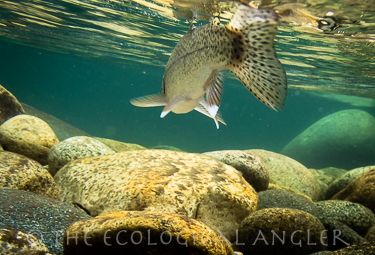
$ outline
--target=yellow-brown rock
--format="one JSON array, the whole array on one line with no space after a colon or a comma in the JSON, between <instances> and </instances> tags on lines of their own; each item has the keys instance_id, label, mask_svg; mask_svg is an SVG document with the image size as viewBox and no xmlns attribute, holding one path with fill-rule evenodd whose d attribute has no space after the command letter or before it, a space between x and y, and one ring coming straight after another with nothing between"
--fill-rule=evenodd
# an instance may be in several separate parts
<instances>
[{"instance_id":1,"label":"yellow-brown rock","mask_svg":"<svg viewBox=\"0 0 375 255\"><path fill-rule=\"evenodd\" d=\"M90 219L78 221L71 224L65 233L64 240L64 255L77 254L85 255L108 254L114 255L119 254L126 254L137 255L146 254L169 255L188 255L193 254L198 255L202 254L207 255L234 255L233 250L223 237L201 222L178 214L156 212L124 211L106 213ZM73 237L77 235L77 240Z\"/></svg>"},{"instance_id":2,"label":"yellow-brown rock","mask_svg":"<svg viewBox=\"0 0 375 255\"><path fill-rule=\"evenodd\" d=\"M47 255L52 255L48 249L42 241L31 234L18 230L2 228L0 230L0 254L5 255Z\"/></svg>"},{"instance_id":3,"label":"yellow-brown rock","mask_svg":"<svg viewBox=\"0 0 375 255\"><path fill-rule=\"evenodd\" d=\"M28 115L18 115L8 120L0 126L0 143L3 147L6 150L21 154L37 161L43 165L47 164L48 150L55 144L60 142L53 131L46 122L36 117Z\"/></svg>"},{"instance_id":4,"label":"yellow-brown rock","mask_svg":"<svg viewBox=\"0 0 375 255\"><path fill-rule=\"evenodd\" d=\"M333 200L342 200L349 201L361 204L372 210L373 213L375 213L375 169L372 169L365 172L359 176L354 180L345 188L332 197Z\"/></svg>"},{"instance_id":5,"label":"yellow-brown rock","mask_svg":"<svg viewBox=\"0 0 375 255\"><path fill-rule=\"evenodd\" d=\"M24 114L25 112L21 104L20 103L10 92L0 85L0 125L6 121L7 120L15 116L20 114Z\"/></svg>"},{"instance_id":6,"label":"yellow-brown rock","mask_svg":"<svg viewBox=\"0 0 375 255\"><path fill-rule=\"evenodd\" d=\"M58 189L53 178L45 168L37 162L22 155L6 151L0 151L0 188L5 188L12 189L23 190L46 196L59 200L60 198Z\"/></svg>"},{"instance_id":7,"label":"yellow-brown rock","mask_svg":"<svg viewBox=\"0 0 375 255\"><path fill-rule=\"evenodd\" d=\"M234 237L236 229L244 218L256 210L258 199L254 189L248 184L236 169L206 156L196 154L163 150L141 150L137 151L124 152L76 160L65 165L55 176L55 181L59 188L62 201L69 203L78 203L88 210L93 216L110 211L154 211L178 213L201 221L215 230L219 229L230 241Z\"/></svg>"},{"instance_id":8,"label":"yellow-brown rock","mask_svg":"<svg viewBox=\"0 0 375 255\"><path fill-rule=\"evenodd\" d=\"M138 144L126 143L114 140L103 138L96 137L94 138L98 140L109 147L116 152L130 151L139 150L144 150L148 149Z\"/></svg>"},{"instance_id":9,"label":"yellow-brown rock","mask_svg":"<svg viewBox=\"0 0 375 255\"><path fill-rule=\"evenodd\" d=\"M301 192L305 194L310 197L314 201L321 199L323 195L321 192L320 187L313 175L307 168L300 163L286 156L276 153L270 151L262 150L258 150L253 149L244 151L257 156L258 156L263 160L269 171L270 179L270 183L276 184L280 186L285 186Z\"/></svg>"}]
</instances>

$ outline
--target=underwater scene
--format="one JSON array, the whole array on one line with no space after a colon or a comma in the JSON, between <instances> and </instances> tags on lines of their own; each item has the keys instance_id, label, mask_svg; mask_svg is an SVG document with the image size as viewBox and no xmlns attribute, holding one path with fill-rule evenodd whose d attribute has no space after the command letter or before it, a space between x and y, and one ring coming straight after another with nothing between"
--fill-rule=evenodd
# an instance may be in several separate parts
<instances>
[{"instance_id":1,"label":"underwater scene","mask_svg":"<svg viewBox=\"0 0 375 255\"><path fill-rule=\"evenodd\" d=\"M375 0L283 0L237 1L203 0L0 0L0 254L195 254L307 254L375 254Z\"/></svg>"}]
</instances>

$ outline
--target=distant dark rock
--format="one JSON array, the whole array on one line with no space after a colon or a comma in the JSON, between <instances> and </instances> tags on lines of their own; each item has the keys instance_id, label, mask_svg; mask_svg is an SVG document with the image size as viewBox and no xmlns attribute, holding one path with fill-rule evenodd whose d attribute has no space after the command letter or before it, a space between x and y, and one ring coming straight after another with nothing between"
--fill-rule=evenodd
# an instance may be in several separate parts
<instances>
[{"instance_id":1,"label":"distant dark rock","mask_svg":"<svg viewBox=\"0 0 375 255\"><path fill-rule=\"evenodd\" d=\"M47 170L41 165L37 162L33 160L22 155L6 151L0 151L0 188L4 188L22 190L29 191L38 194L50 197L55 199L60 200L59 192L57 187L53 178Z\"/></svg>"},{"instance_id":2,"label":"distant dark rock","mask_svg":"<svg viewBox=\"0 0 375 255\"><path fill-rule=\"evenodd\" d=\"M287 145L283 149L281 153L294 159L302 163L307 167L317 169L327 167L337 167L345 169L352 169L359 166L375 164L375 118L367 112L359 110L345 110L334 113L321 119L309 127L295 138Z\"/></svg>"},{"instance_id":3,"label":"distant dark rock","mask_svg":"<svg viewBox=\"0 0 375 255\"><path fill-rule=\"evenodd\" d=\"M25 111L20 103L10 92L0 85L0 125L6 121L7 120L17 115L26 113L25 112Z\"/></svg>"},{"instance_id":4,"label":"distant dark rock","mask_svg":"<svg viewBox=\"0 0 375 255\"><path fill-rule=\"evenodd\" d=\"M63 255L62 246L62 237L69 224L82 219L90 218L89 216L71 206L51 198L25 191L8 189L0 189L0 228L17 229L26 233L31 234L38 238L40 238L50 251L59 255Z\"/></svg>"},{"instance_id":5,"label":"distant dark rock","mask_svg":"<svg viewBox=\"0 0 375 255\"><path fill-rule=\"evenodd\" d=\"M26 104L22 103L22 105L26 112L26 114L34 116L39 118L43 120L48 123L48 124L53 130L57 136L60 141L64 140L70 137L77 136L90 136L89 134L63 121L53 116L41 111Z\"/></svg>"},{"instance_id":6,"label":"distant dark rock","mask_svg":"<svg viewBox=\"0 0 375 255\"><path fill-rule=\"evenodd\" d=\"M296 209L304 211L309 213L316 217L318 216L318 210L316 206L312 201L307 199L304 197L294 193L290 191L282 190L268 190L266 191L258 192L259 201L258 204L258 210L269 208L285 208Z\"/></svg>"}]
</instances>

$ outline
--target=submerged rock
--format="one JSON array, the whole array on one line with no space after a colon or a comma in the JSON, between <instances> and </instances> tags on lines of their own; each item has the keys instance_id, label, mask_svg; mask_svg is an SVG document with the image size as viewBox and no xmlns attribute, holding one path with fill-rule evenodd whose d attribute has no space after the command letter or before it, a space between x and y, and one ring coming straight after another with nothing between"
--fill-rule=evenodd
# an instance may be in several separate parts
<instances>
[{"instance_id":1,"label":"submerged rock","mask_svg":"<svg viewBox=\"0 0 375 255\"><path fill-rule=\"evenodd\" d=\"M361 204L372 210L373 213L375 213L375 168L365 172L359 176L354 180L345 188L332 197L332 199L349 201Z\"/></svg>"},{"instance_id":2,"label":"submerged rock","mask_svg":"<svg viewBox=\"0 0 375 255\"><path fill-rule=\"evenodd\" d=\"M312 198L313 201L319 200L322 196L320 188L313 175L307 168L300 163L290 158L280 154L268 151L262 150L246 150L249 154L259 156L263 161L267 167L269 171L270 179L270 183L276 184L280 186L285 186L301 192Z\"/></svg>"},{"instance_id":3,"label":"submerged rock","mask_svg":"<svg viewBox=\"0 0 375 255\"><path fill-rule=\"evenodd\" d=\"M53 116L41 111L26 104L22 103L22 105L26 112L26 114L34 116L39 118L45 121L53 130L60 141L64 140L71 137L78 136L90 136L89 134L63 121Z\"/></svg>"},{"instance_id":4,"label":"submerged rock","mask_svg":"<svg viewBox=\"0 0 375 255\"><path fill-rule=\"evenodd\" d=\"M36 237L41 239L51 253L55 253L59 255L63 255L62 246L62 236L69 224L82 219L88 218L90 217L75 208L54 199L25 191L8 189L0 189L0 228L17 229L26 233L35 235Z\"/></svg>"},{"instance_id":5,"label":"submerged rock","mask_svg":"<svg viewBox=\"0 0 375 255\"><path fill-rule=\"evenodd\" d=\"M8 120L0 126L0 143L2 144L3 148L9 151L21 154L37 161L43 165L47 164L47 158L49 149L55 144L60 142L53 131L46 122L36 117L28 115L18 115Z\"/></svg>"},{"instance_id":6,"label":"submerged rock","mask_svg":"<svg viewBox=\"0 0 375 255\"><path fill-rule=\"evenodd\" d=\"M83 136L78 136L76 137L72 137L52 146L48 154L48 158L49 172L54 176L59 169L68 163L77 159L81 158L85 158L115 153L112 149L98 140L94 138Z\"/></svg>"},{"instance_id":7,"label":"submerged rock","mask_svg":"<svg viewBox=\"0 0 375 255\"><path fill-rule=\"evenodd\" d=\"M228 239L234 238L235 231L243 219L257 208L258 198L254 190L244 179L239 172L232 167L206 156L195 154L162 150L139 150L112 154L83 159L79 159L69 163L59 170L55 177L63 201L70 203L78 203L88 210L93 216L110 211L153 211L178 213L201 221L215 230L219 229Z\"/></svg>"},{"instance_id":8,"label":"submerged rock","mask_svg":"<svg viewBox=\"0 0 375 255\"><path fill-rule=\"evenodd\" d=\"M324 227L320 221L312 215L306 212L294 209L280 208L270 208L256 211L250 215L242 222L238 232L238 241L245 244L239 247L244 254L281 255L298 254L302 255L324 250L326 249L326 234L324 231Z\"/></svg>"},{"instance_id":9,"label":"submerged rock","mask_svg":"<svg viewBox=\"0 0 375 255\"><path fill-rule=\"evenodd\" d=\"M4 151L0 151L0 188L5 188L23 190L50 197L59 200L60 198L58 189L53 178L45 168L37 162L22 155L10 152Z\"/></svg>"},{"instance_id":10,"label":"submerged rock","mask_svg":"<svg viewBox=\"0 0 375 255\"><path fill-rule=\"evenodd\" d=\"M336 250L347 247L349 245L358 244L366 241L366 239L361 236L349 227L343 223L339 221L330 219L322 219L321 221L327 231L328 241L328 250Z\"/></svg>"},{"instance_id":11,"label":"submerged rock","mask_svg":"<svg viewBox=\"0 0 375 255\"><path fill-rule=\"evenodd\" d=\"M20 114L24 114L25 112L21 104L20 103L10 92L0 85L0 125L9 119L15 116Z\"/></svg>"},{"instance_id":12,"label":"submerged rock","mask_svg":"<svg viewBox=\"0 0 375 255\"><path fill-rule=\"evenodd\" d=\"M252 185L257 192L267 190L269 183L269 172L263 161L259 157L240 150L225 150L223 151L216 151L203 153L203 154L214 158L224 163L232 166L236 169L241 172L246 181L251 185Z\"/></svg>"},{"instance_id":13,"label":"submerged rock","mask_svg":"<svg viewBox=\"0 0 375 255\"><path fill-rule=\"evenodd\" d=\"M333 252L326 254L329 255L370 255L374 254L375 248L375 241L370 241L372 242L366 242L349 246Z\"/></svg>"},{"instance_id":14,"label":"submerged rock","mask_svg":"<svg viewBox=\"0 0 375 255\"><path fill-rule=\"evenodd\" d=\"M369 241L375 241L375 225L373 225L368 231L365 237L366 240Z\"/></svg>"},{"instance_id":15,"label":"submerged rock","mask_svg":"<svg viewBox=\"0 0 375 255\"><path fill-rule=\"evenodd\" d=\"M364 111L351 109L337 112L323 118L315 123L300 134L284 147L281 153L298 161L310 168L338 167L345 169L350 169L365 165L371 165L375 163L375 117Z\"/></svg>"},{"instance_id":16,"label":"submerged rock","mask_svg":"<svg viewBox=\"0 0 375 255\"><path fill-rule=\"evenodd\" d=\"M114 140L103 138L96 137L94 138L98 140L101 142L106 145L114 151L117 152L129 151L140 150L144 150L148 149L138 144L126 143Z\"/></svg>"},{"instance_id":17,"label":"submerged rock","mask_svg":"<svg viewBox=\"0 0 375 255\"><path fill-rule=\"evenodd\" d=\"M320 200L323 200L325 197L326 199L326 194L329 186L335 179L335 177L330 175L326 175L323 171L320 170L310 169L308 170L313 174L315 179L319 185L321 190L322 196Z\"/></svg>"},{"instance_id":18,"label":"submerged rock","mask_svg":"<svg viewBox=\"0 0 375 255\"><path fill-rule=\"evenodd\" d=\"M369 166L367 167L363 167L357 168L347 172L343 175L337 179L332 182L329 186L326 193L326 197L327 199L331 198L337 193L348 186L352 181L365 172L371 170L375 169L375 166Z\"/></svg>"},{"instance_id":19,"label":"submerged rock","mask_svg":"<svg viewBox=\"0 0 375 255\"><path fill-rule=\"evenodd\" d=\"M199 255L232 255L233 251L229 243L225 241L224 237L214 231L201 222L182 215L168 213L140 211L121 211L117 212L104 213L92 219L78 221L70 225L64 237L64 255L77 254L99 255L106 254L116 255L121 254L141 255L146 254L169 255L188 255L192 254ZM72 242L71 234L69 234L70 241L67 233L73 233L77 233L78 239Z\"/></svg>"},{"instance_id":20,"label":"submerged rock","mask_svg":"<svg viewBox=\"0 0 375 255\"><path fill-rule=\"evenodd\" d=\"M347 201L331 200L326 201L321 201L316 203L318 208L319 216L318 218L321 220L335 220L343 223L348 226L362 236L366 234L369 228L375 224L375 215L367 208L365 206Z\"/></svg>"},{"instance_id":21,"label":"submerged rock","mask_svg":"<svg viewBox=\"0 0 375 255\"><path fill-rule=\"evenodd\" d=\"M0 254L7 255L5 254L20 255L52 255L42 241L31 234L18 230L13 229L1 228L0 231Z\"/></svg>"},{"instance_id":22,"label":"submerged rock","mask_svg":"<svg viewBox=\"0 0 375 255\"><path fill-rule=\"evenodd\" d=\"M314 216L318 217L318 210L316 206L312 201L307 199L304 197L294 193L290 191L282 190L269 190L263 191L258 193L259 199L258 210L269 208L285 208L296 209L307 212Z\"/></svg>"},{"instance_id":23,"label":"submerged rock","mask_svg":"<svg viewBox=\"0 0 375 255\"><path fill-rule=\"evenodd\" d=\"M176 147L167 145L157 145L150 148L151 149L155 149L166 150L177 151L181 151L182 153L182 150Z\"/></svg>"}]
</instances>

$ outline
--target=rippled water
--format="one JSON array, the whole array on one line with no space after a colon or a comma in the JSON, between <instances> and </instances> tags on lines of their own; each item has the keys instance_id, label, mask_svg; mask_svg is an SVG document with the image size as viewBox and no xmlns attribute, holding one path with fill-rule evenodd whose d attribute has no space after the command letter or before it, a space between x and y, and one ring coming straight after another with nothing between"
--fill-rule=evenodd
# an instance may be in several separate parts
<instances>
[{"instance_id":1,"label":"rippled water","mask_svg":"<svg viewBox=\"0 0 375 255\"><path fill-rule=\"evenodd\" d=\"M89 58L97 57L126 65L141 65L164 66L173 48L179 39L189 29L186 20L193 12L198 19L198 25L206 22L215 13L219 13L224 22L229 19L236 6L234 2L169 0L151 1L137 0L131 1L113 0L63 0L59 1L47 0L8 1L1 0L0 5L0 35L1 39L21 44L63 53L71 54ZM281 17L281 24L277 37L276 45L279 57L287 72L289 88L338 93L375 98L375 0L342 1L316 0L302 1L265 1L250 2L263 8L275 8Z\"/></svg>"}]
</instances>

